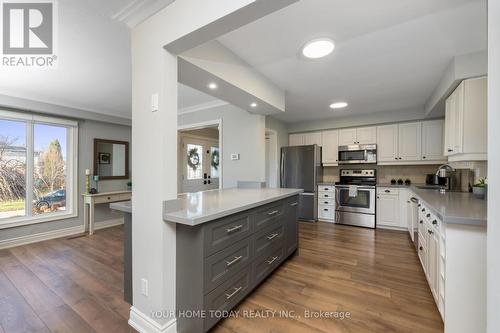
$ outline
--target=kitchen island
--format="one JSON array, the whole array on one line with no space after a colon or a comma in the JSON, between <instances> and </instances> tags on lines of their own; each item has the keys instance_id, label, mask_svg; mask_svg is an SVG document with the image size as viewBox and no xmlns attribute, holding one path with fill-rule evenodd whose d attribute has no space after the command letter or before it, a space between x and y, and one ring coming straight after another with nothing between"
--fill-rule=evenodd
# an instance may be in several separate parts
<instances>
[{"instance_id":1,"label":"kitchen island","mask_svg":"<svg viewBox=\"0 0 500 333\"><path fill-rule=\"evenodd\" d=\"M250 189L230 189L216 190L180 195L178 199L164 202L164 220L169 223L176 223L176 292L177 328L178 332L206 332L211 328L242 300L291 255L298 249L298 229L297 214L299 189L272 189L268 188Z\"/></svg>"}]
</instances>

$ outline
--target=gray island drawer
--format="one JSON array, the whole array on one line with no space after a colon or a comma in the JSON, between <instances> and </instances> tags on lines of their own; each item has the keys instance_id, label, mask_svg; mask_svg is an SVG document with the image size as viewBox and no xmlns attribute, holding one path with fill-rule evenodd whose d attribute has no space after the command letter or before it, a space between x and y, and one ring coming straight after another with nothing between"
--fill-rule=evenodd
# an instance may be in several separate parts
<instances>
[{"instance_id":1,"label":"gray island drawer","mask_svg":"<svg viewBox=\"0 0 500 333\"><path fill-rule=\"evenodd\" d=\"M176 225L176 311L231 310L250 292L255 288L292 254L298 249L298 223L297 219L298 203L298 194L254 208L195 226L180 224ZM221 317L213 317L207 312L205 317L193 318L178 316L177 321L177 331L181 333L187 332L191 333L206 332L219 321Z\"/></svg>"}]
</instances>

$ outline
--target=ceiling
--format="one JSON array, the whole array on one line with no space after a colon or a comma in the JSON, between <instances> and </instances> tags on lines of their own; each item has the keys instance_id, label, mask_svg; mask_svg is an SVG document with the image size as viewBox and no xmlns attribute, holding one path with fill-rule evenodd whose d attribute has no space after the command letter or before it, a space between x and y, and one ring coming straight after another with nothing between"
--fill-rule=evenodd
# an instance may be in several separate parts
<instances>
[{"instance_id":1,"label":"ceiling","mask_svg":"<svg viewBox=\"0 0 500 333\"><path fill-rule=\"evenodd\" d=\"M58 67L54 69L22 69L0 67L0 94L29 99L127 118L131 118L131 60L130 27L146 18L160 8L170 4L174 0L65 0L58 2Z\"/></svg>"},{"instance_id":2,"label":"ceiling","mask_svg":"<svg viewBox=\"0 0 500 333\"><path fill-rule=\"evenodd\" d=\"M422 107L435 89L453 56L484 50L487 46L486 0L302 0L290 6L219 38L219 41L280 87L286 91L286 112L275 117L289 123L343 116ZM301 47L308 41L319 37L329 37L336 41L336 50L324 59L310 60L300 56ZM335 101L347 101L349 105L347 109L332 111L328 106Z\"/></svg>"}]
</instances>

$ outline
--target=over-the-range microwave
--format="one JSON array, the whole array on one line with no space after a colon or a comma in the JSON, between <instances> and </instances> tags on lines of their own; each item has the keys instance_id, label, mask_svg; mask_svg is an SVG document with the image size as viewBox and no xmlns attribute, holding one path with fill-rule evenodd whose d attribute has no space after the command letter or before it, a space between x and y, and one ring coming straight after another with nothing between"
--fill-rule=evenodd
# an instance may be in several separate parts
<instances>
[{"instance_id":1,"label":"over-the-range microwave","mask_svg":"<svg viewBox=\"0 0 500 333\"><path fill-rule=\"evenodd\" d=\"M338 164L377 164L377 144L357 144L355 145L339 146L338 157Z\"/></svg>"}]
</instances>

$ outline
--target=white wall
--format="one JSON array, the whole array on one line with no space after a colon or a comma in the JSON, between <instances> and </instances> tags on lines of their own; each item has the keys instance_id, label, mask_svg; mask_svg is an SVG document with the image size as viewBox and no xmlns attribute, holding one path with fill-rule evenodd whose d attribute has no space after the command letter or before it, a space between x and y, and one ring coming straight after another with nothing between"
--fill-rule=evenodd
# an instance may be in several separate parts
<instances>
[{"instance_id":1,"label":"white wall","mask_svg":"<svg viewBox=\"0 0 500 333\"><path fill-rule=\"evenodd\" d=\"M191 113L178 115L178 125L182 126L204 122L211 120L222 119L222 158L223 188L236 187L239 180L248 181L265 181L265 116L252 114L235 106L229 104L226 105ZM229 156L234 153L240 153L240 160L232 161Z\"/></svg>"},{"instance_id":2,"label":"white wall","mask_svg":"<svg viewBox=\"0 0 500 333\"><path fill-rule=\"evenodd\" d=\"M270 116L266 116L266 125L265 123L266 129L270 129L276 131L277 135L277 137L278 149L282 148L280 147L288 146L289 137L288 134L288 128L286 124L279 120Z\"/></svg>"},{"instance_id":3,"label":"white wall","mask_svg":"<svg viewBox=\"0 0 500 333\"><path fill-rule=\"evenodd\" d=\"M500 176L496 170L500 170L500 151L497 144L490 144L488 150L488 168L491 170L488 181L488 218L487 241L487 293L488 297L487 312L487 333L493 333L500 332L500 223L500 204ZM500 0L488 0L488 53L488 142L493 143L500 142Z\"/></svg>"}]
</instances>

